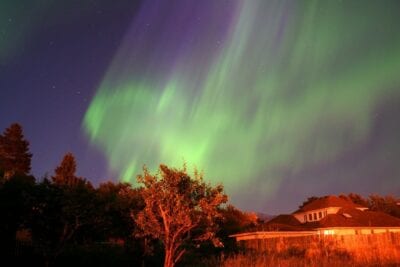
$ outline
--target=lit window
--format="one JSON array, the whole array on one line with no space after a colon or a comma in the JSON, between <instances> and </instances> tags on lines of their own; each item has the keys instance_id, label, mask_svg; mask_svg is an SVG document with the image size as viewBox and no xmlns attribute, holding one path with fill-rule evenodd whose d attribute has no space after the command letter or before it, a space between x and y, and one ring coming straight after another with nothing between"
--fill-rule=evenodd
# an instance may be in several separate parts
<instances>
[{"instance_id":1,"label":"lit window","mask_svg":"<svg viewBox=\"0 0 400 267\"><path fill-rule=\"evenodd\" d=\"M330 229L328 230L324 230L324 235L333 235L334 234L334 230Z\"/></svg>"}]
</instances>

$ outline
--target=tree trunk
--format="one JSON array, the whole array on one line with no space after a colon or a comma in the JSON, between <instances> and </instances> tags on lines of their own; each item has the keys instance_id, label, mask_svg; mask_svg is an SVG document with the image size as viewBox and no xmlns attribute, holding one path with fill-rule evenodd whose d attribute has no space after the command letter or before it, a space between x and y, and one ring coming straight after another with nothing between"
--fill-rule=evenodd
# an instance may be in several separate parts
<instances>
[{"instance_id":1,"label":"tree trunk","mask_svg":"<svg viewBox=\"0 0 400 267\"><path fill-rule=\"evenodd\" d=\"M172 248L166 247L165 250L165 254L164 267L173 267L174 265L173 257L173 253Z\"/></svg>"}]
</instances>

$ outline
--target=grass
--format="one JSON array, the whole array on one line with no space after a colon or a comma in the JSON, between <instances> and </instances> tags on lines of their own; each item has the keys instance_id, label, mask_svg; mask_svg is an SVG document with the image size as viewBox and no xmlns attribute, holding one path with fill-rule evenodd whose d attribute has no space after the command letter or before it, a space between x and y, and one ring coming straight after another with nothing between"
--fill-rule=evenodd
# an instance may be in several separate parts
<instances>
[{"instance_id":1,"label":"grass","mask_svg":"<svg viewBox=\"0 0 400 267\"><path fill-rule=\"evenodd\" d=\"M255 248L254 243L250 248L246 248L246 243L244 243L244 252L226 257L221 257L218 265L223 267L266 266L278 266L282 267L291 266L339 266L343 267L350 266L400 266L400 234L393 235L389 234L375 234L377 235L363 236L333 237L328 239L312 239L308 238L303 240L305 242L291 242L290 238L285 239L280 239L267 249L267 244L262 244L257 240L258 247L263 249L262 250Z\"/></svg>"},{"instance_id":2,"label":"grass","mask_svg":"<svg viewBox=\"0 0 400 267\"><path fill-rule=\"evenodd\" d=\"M385 252L383 255L375 252L364 252L357 256L341 251L336 255L328 257L321 253L318 255L313 254L312 258L307 255L303 256L297 255L297 256L268 253L260 253L250 252L233 255L225 259L221 260L219 265L225 267L237 267L252 266L256 267L261 266L278 266L282 267L297 266L339 266L343 267L350 266L400 266L400 261L399 256L395 257L391 254L389 255Z\"/></svg>"}]
</instances>

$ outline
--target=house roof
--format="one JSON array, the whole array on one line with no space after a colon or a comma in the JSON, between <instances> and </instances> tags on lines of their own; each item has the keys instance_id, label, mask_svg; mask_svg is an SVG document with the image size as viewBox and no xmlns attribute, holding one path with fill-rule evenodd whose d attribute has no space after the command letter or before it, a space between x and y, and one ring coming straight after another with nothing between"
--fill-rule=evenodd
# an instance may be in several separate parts
<instances>
[{"instance_id":1,"label":"house roof","mask_svg":"<svg viewBox=\"0 0 400 267\"><path fill-rule=\"evenodd\" d=\"M290 231L299 231L306 230L296 218L292 215L287 214L283 214L275 217L260 227L264 230L271 230Z\"/></svg>"},{"instance_id":2,"label":"house roof","mask_svg":"<svg viewBox=\"0 0 400 267\"><path fill-rule=\"evenodd\" d=\"M299 213L320 209L331 207L353 208L365 208L362 206L354 203L349 199L347 199L335 196L330 195L328 196L322 197L315 200L305 205L293 213Z\"/></svg>"},{"instance_id":3,"label":"house roof","mask_svg":"<svg viewBox=\"0 0 400 267\"><path fill-rule=\"evenodd\" d=\"M326 196L315 200L307 204L303 207L295 212L291 215L280 215L267 222L263 227L267 229L291 231L308 230L317 228L336 227L386 227L390 226L395 227L400 227L400 219L385 213L366 210L362 211L357 208L365 208L362 206L354 203L348 199L335 196ZM293 214L326 208L330 207L338 207L340 208L336 214L329 214L320 220L312 222L300 223L293 215Z\"/></svg>"},{"instance_id":4,"label":"house roof","mask_svg":"<svg viewBox=\"0 0 400 267\"><path fill-rule=\"evenodd\" d=\"M341 208L337 214L330 214L319 221L309 222L302 224L292 215L280 215L276 217L262 226L262 230L294 231L309 230L320 228L339 227L400 227L400 219L382 212L368 211L362 211L355 208Z\"/></svg>"},{"instance_id":5,"label":"house roof","mask_svg":"<svg viewBox=\"0 0 400 267\"><path fill-rule=\"evenodd\" d=\"M269 224L285 224L294 225L298 225L302 224L293 216L288 214L282 214L275 217L266 223Z\"/></svg>"},{"instance_id":6,"label":"house roof","mask_svg":"<svg viewBox=\"0 0 400 267\"><path fill-rule=\"evenodd\" d=\"M303 225L307 228L316 228L339 227L400 227L400 219L387 214L382 212L366 211L361 211L355 208L341 208L337 214L330 214L325 217L319 221L313 222L309 222Z\"/></svg>"}]
</instances>

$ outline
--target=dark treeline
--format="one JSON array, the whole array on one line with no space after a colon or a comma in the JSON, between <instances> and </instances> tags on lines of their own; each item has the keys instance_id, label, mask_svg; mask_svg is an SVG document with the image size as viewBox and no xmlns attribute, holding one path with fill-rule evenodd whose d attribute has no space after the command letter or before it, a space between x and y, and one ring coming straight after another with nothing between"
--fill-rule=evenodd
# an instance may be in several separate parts
<instances>
[{"instance_id":1,"label":"dark treeline","mask_svg":"<svg viewBox=\"0 0 400 267\"><path fill-rule=\"evenodd\" d=\"M9 261L14 265L28 264L36 266L68 266L72 265L99 266L162 266L165 258L165 243L169 240L163 229L158 229L154 220L162 220L148 208L151 203L156 203L149 198L159 199L157 190L153 190L156 180L152 184L148 183L152 177L147 173L142 177L143 187L133 188L130 183L107 182L95 187L86 178L76 176L77 163L72 153L66 153L52 175L38 179L30 175L32 155L29 150L29 142L24 138L21 125L13 124L0 135L0 253L3 262ZM180 196L186 195L191 204L179 208L191 216L182 221L183 229L190 229L181 236L178 244L182 255L179 256L179 262L171 262L170 266L177 264L183 266L202 265L202 259L210 260L210 256L216 257L222 253L234 252L236 248L233 239L229 238L230 234L245 230L257 223L257 216L240 211L231 205L222 205L227 199L220 194L223 187L212 188L208 185L187 177L186 173L162 166L164 177L172 177L166 186L176 183L178 187L192 193L175 193ZM213 202L219 212L212 215L216 218L215 222L204 220L199 211L199 207L204 207L205 199L210 199L209 210ZM202 243L191 246L197 233ZM225 246L212 246L216 240ZM222 198L215 202L219 193ZM193 224L187 228L188 221ZM164 185L158 182L157 186ZM151 226L155 229L153 234ZM198 223L193 223L196 218Z\"/></svg>"}]
</instances>

